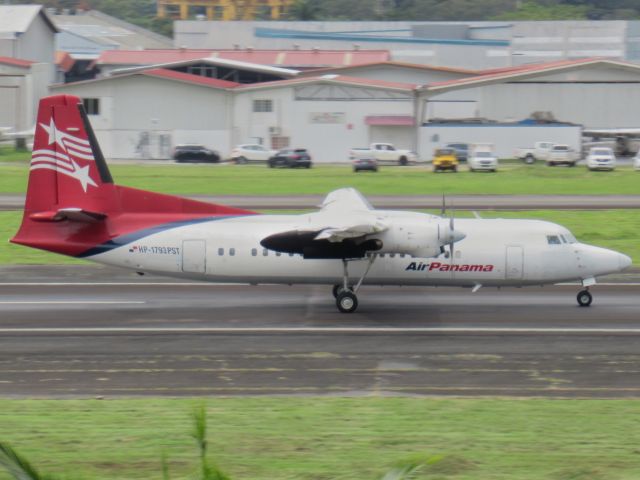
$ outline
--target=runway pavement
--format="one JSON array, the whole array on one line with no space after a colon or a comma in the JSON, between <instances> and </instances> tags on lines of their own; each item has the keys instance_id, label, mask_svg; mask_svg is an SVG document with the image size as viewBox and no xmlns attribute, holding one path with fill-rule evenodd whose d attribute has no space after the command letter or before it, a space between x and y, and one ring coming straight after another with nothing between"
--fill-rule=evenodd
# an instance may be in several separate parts
<instances>
[{"instance_id":1,"label":"runway pavement","mask_svg":"<svg viewBox=\"0 0 640 480\"><path fill-rule=\"evenodd\" d=\"M138 276L104 267L0 267L0 397L79 396L319 394L360 395L476 395L590 397L640 397L640 287L636 276L611 278L593 289L595 303L589 308L579 308L574 300L578 285L506 290L483 289L476 293L460 289L365 287L360 292L360 309L353 315L338 314L328 286L274 286L212 285Z\"/></svg>"},{"instance_id":2,"label":"runway pavement","mask_svg":"<svg viewBox=\"0 0 640 480\"><path fill-rule=\"evenodd\" d=\"M595 195L451 195L447 197L447 207L461 210L523 210L546 209L588 210L615 209L633 209L640 208L640 195L609 195L605 196ZM250 196L242 195L218 196L196 195L188 198L215 203L227 204L235 207L259 210L304 209L314 209L321 205L324 195L273 196ZM374 195L366 197L376 208L391 209L440 209L442 204L442 195L387 196ZM24 205L24 195L0 195L0 210L21 210Z\"/></svg>"}]
</instances>

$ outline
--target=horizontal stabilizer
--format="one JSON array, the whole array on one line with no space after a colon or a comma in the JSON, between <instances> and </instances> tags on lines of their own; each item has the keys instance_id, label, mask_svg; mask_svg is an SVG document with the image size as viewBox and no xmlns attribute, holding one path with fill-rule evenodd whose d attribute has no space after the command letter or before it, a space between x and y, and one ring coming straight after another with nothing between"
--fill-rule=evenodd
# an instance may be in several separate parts
<instances>
[{"instance_id":1,"label":"horizontal stabilizer","mask_svg":"<svg viewBox=\"0 0 640 480\"><path fill-rule=\"evenodd\" d=\"M66 208L55 211L38 212L30 214L29 218L34 221L43 222L58 222L66 220L85 223L95 223L104 220L107 216L106 214L84 210L79 208Z\"/></svg>"}]
</instances>

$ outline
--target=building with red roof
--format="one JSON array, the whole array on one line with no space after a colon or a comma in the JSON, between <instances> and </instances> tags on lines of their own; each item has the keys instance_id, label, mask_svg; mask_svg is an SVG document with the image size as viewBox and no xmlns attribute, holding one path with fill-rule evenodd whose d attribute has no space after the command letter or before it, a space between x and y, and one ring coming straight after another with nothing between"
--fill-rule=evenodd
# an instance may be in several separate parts
<instances>
[{"instance_id":1,"label":"building with red roof","mask_svg":"<svg viewBox=\"0 0 640 480\"><path fill-rule=\"evenodd\" d=\"M172 145L180 143L201 143L220 152L224 158L237 143L261 143L270 148L307 147L317 162L346 162L349 149L375 142L393 142L397 147L417 150L423 159L429 159L432 150L447 138L442 132L435 134L433 128L454 128L457 142L471 137L469 129L498 124L516 124L519 120L545 117L595 128L638 127L635 106L640 106L640 66L629 62L592 58L560 61L481 72L389 62L319 70L268 81L246 83L176 70L177 65L199 65L200 60L187 60L161 68L134 67L100 79L53 87L55 92L69 93L96 100L92 103L101 107L91 114L108 156L166 158ZM424 75L442 76L448 79L423 83ZM486 142L507 144L516 137L508 139L503 136ZM213 59L212 64L235 61ZM389 76L391 70L407 74ZM257 66L267 71L278 67Z\"/></svg>"},{"instance_id":2,"label":"building with red roof","mask_svg":"<svg viewBox=\"0 0 640 480\"><path fill-rule=\"evenodd\" d=\"M387 61L391 58L387 50L340 51L332 50L256 50L249 48L247 49L217 50L211 49L168 49L146 50L110 50L102 52L95 61L95 65L100 69L103 75L108 75L114 70L130 67L138 67L181 62L203 59L221 59L288 69L303 70L317 68L340 67Z\"/></svg>"}]
</instances>

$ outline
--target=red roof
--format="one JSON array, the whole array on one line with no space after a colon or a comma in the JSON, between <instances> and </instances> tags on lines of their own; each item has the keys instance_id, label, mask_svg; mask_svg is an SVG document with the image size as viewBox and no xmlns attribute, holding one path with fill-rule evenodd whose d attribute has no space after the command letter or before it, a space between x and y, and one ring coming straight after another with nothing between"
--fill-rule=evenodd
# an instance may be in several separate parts
<instances>
[{"instance_id":1,"label":"red roof","mask_svg":"<svg viewBox=\"0 0 640 480\"><path fill-rule=\"evenodd\" d=\"M149 65L179 62L211 57L273 66L290 67L338 67L389 61L391 56L387 50L359 50L355 51L315 50L232 50L160 49L158 50L108 50L103 52L95 62L98 65Z\"/></svg>"},{"instance_id":2,"label":"red roof","mask_svg":"<svg viewBox=\"0 0 640 480\"><path fill-rule=\"evenodd\" d=\"M19 67L28 68L33 64L35 63L35 62L27 60L14 58L10 57L6 57L0 56L0 64L10 65Z\"/></svg>"},{"instance_id":3,"label":"red roof","mask_svg":"<svg viewBox=\"0 0 640 480\"><path fill-rule=\"evenodd\" d=\"M419 64L395 61L377 61L379 62L363 63L364 64L351 65L340 67L331 67L315 69L308 72L314 74L324 72L344 70L348 70L352 68L386 66L392 66L422 70L427 70L444 72L476 75L480 73L485 73L474 70L451 67L447 67L424 64Z\"/></svg>"},{"instance_id":4,"label":"red roof","mask_svg":"<svg viewBox=\"0 0 640 480\"><path fill-rule=\"evenodd\" d=\"M369 125L390 126L415 126L415 120L413 116L407 115L370 115L365 117L365 124Z\"/></svg>"},{"instance_id":5,"label":"red roof","mask_svg":"<svg viewBox=\"0 0 640 480\"><path fill-rule=\"evenodd\" d=\"M509 67L502 69L487 70L477 76L440 82L436 82L429 84L429 88L438 87L442 87L468 84L472 85L476 83L494 79L510 78L537 72L549 72L570 67L597 63L602 62L628 66L635 68L640 68L637 64L615 60L606 59L598 57L596 58L586 58L571 60L565 60L524 65L516 67Z\"/></svg>"},{"instance_id":6,"label":"red roof","mask_svg":"<svg viewBox=\"0 0 640 480\"><path fill-rule=\"evenodd\" d=\"M239 83L223 80L211 78L164 69L153 69L149 70L145 70L137 74L180 81L192 84L201 85L216 88L231 88L238 87Z\"/></svg>"}]
</instances>

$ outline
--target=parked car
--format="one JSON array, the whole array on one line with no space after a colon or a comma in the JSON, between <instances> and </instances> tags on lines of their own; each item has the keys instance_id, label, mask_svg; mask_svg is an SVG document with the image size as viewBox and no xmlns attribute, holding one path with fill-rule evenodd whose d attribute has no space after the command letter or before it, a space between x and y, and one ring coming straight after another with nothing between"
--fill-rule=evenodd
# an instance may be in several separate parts
<instances>
[{"instance_id":1,"label":"parked car","mask_svg":"<svg viewBox=\"0 0 640 480\"><path fill-rule=\"evenodd\" d=\"M498 167L498 160L493 151L493 144L483 143L485 144L475 144L471 146L468 161L469 170L473 172L481 170L486 171L496 172Z\"/></svg>"},{"instance_id":2,"label":"parked car","mask_svg":"<svg viewBox=\"0 0 640 480\"><path fill-rule=\"evenodd\" d=\"M232 151L230 155L231 160L238 164L245 164L249 162L266 162L269 158L277 153L277 151L268 149L259 144L242 144L236 146Z\"/></svg>"},{"instance_id":3,"label":"parked car","mask_svg":"<svg viewBox=\"0 0 640 480\"><path fill-rule=\"evenodd\" d=\"M220 160L220 156L218 152L207 148L202 145L196 144L183 144L181 145L176 145L173 152L172 158L177 162L201 162L218 163Z\"/></svg>"},{"instance_id":4,"label":"parked car","mask_svg":"<svg viewBox=\"0 0 640 480\"><path fill-rule=\"evenodd\" d=\"M270 168L277 167L285 167L294 168L299 167L310 168L312 165L312 160L310 155L306 149L296 148L298 149L282 149L268 159L268 165Z\"/></svg>"},{"instance_id":5,"label":"parked car","mask_svg":"<svg viewBox=\"0 0 640 480\"><path fill-rule=\"evenodd\" d=\"M455 153L455 150L451 148L441 148L435 150L434 157L432 162L433 166L433 171L437 172L441 170L451 170L457 173L458 160Z\"/></svg>"},{"instance_id":6,"label":"parked car","mask_svg":"<svg viewBox=\"0 0 640 480\"><path fill-rule=\"evenodd\" d=\"M353 161L357 158L374 158L379 164L386 163L402 165L404 166L417 161L417 156L414 151L406 150L396 149L393 144L387 143L373 143L367 148L352 148L349 152L349 159Z\"/></svg>"},{"instance_id":7,"label":"parked car","mask_svg":"<svg viewBox=\"0 0 640 480\"><path fill-rule=\"evenodd\" d=\"M528 164L532 164L538 160L547 161L551 150L554 146L554 142L544 141L540 141L535 143L533 148L519 148L515 150L514 157L523 161Z\"/></svg>"},{"instance_id":8,"label":"parked car","mask_svg":"<svg viewBox=\"0 0 640 480\"><path fill-rule=\"evenodd\" d=\"M445 145L445 148L452 148L455 150L456 156L459 162L467 162L468 158L469 150L469 144L465 143L449 143Z\"/></svg>"},{"instance_id":9,"label":"parked car","mask_svg":"<svg viewBox=\"0 0 640 480\"><path fill-rule=\"evenodd\" d=\"M549 152L546 162L548 166L565 165L573 167L576 163L578 159L577 153L569 145L559 144L555 144Z\"/></svg>"},{"instance_id":10,"label":"parked car","mask_svg":"<svg viewBox=\"0 0 640 480\"><path fill-rule=\"evenodd\" d=\"M616 159L612 149L607 147L592 147L586 159L586 165L589 170L614 170L616 163Z\"/></svg>"},{"instance_id":11,"label":"parked car","mask_svg":"<svg viewBox=\"0 0 640 480\"><path fill-rule=\"evenodd\" d=\"M378 161L374 158L357 158L353 160L353 171L355 172L368 170L369 171L378 172Z\"/></svg>"}]
</instances>

